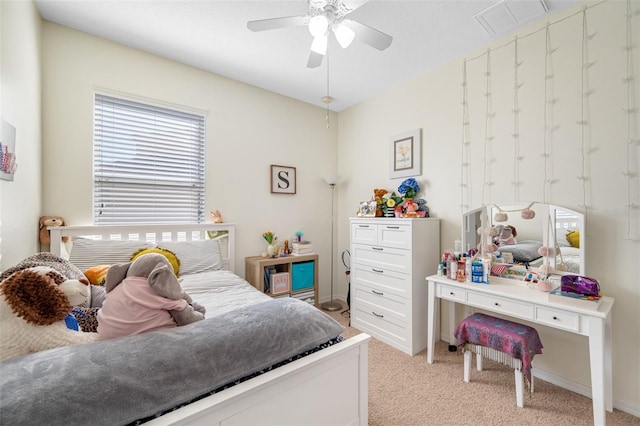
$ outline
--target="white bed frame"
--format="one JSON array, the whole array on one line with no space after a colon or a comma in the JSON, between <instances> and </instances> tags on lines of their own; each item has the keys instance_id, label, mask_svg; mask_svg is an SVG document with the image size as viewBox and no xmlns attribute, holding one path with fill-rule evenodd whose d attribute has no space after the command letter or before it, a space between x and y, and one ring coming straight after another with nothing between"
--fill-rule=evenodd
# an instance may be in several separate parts
<instances>
[{"instance_id":1,"label":"white bed frame","mask_svg":"<svg viewBox=\"0 0 640 426\"><path fill-rule=\"evenodd\" d=\"M319 351L215 394L168 413L147 423L151 425L364 425L368 425L368 342L371 337L363 333L323 350ZM62 242L62 237L82 236L86 238L149 241L185 241L206 239L210 231L229 231L226 240L226 268L234 272L235 236L235 224L197 224L86 226L49 227L51 238L51 252L64 257L69 243Z\"/></svg>"}]
</instances>

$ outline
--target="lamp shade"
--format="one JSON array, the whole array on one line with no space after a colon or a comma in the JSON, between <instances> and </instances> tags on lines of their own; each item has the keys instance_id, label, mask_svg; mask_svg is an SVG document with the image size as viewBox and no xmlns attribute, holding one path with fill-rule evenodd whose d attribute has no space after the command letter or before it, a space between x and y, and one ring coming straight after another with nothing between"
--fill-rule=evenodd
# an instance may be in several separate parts
<instances>
[{"instance_id":1,"label":"lamp shade","mask_svg":"<svg viewBox=\"0 0 640 426\"><path fill-rule=\"evenodd\" d=\"M313 17L309 22L309 31L314 38L317 38L325 35L328 29L329 22L326 16L324 15L318 15Z\"/></svg>"},{"instance_id":2,"label":"lamp shade","mask_svg":"<svg viewBox=\"0 0 640 426\"><path fill-rule=\"evenodd\" d=\"M328 38L327 35L322 35L314 38L311 46L311 50L316 53L321 55L325 55L326 54Z\"/></svg>"},{"instance_id":3,"label":"lamp shade","mask_svg":"<svg viewBox=\"0 0 640 426\"><path fill-rule=\"evenodd\" d=\"M346 48L354 41L355 33L352 29L341 23L333 25L333 31L335 35L338 42L342 48Z\"/></svg>"},{"instance_id":4,"label":"lamp shade","mask_svg":"<svg viewBox=\"0 0 640 426\"><path fill-rule=\"evenodd\" d=\"M339 182L340 178L340 176L336 174L332 175L328 175L324 177L325 182L330 185L335 185Z\"/></svg>"}]
</instances>

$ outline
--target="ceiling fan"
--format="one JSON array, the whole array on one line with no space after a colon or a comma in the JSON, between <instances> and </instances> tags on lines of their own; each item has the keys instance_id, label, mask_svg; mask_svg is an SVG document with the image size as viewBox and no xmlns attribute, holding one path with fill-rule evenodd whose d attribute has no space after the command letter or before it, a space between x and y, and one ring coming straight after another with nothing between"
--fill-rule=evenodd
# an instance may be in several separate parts
<instances>
[{"instance_id":1,"label":"ceiling fan","mask_svg":"<svg viewBox=\"0 0 640 426\"><path fill-rule=\"evenodd\" d=\"M391 36L357 21L344 17L365 3L361 1L339 0L308 0L308 10L307 15L283 17L249 21L246 27L252 31L260 31L299 26L307 26L313 38L310 55L308 60L307 67L314 68L320 65L326 52L329 37L333 34L342 48L346 48L355 40L363 42L379 50L383 50L390 46L393 39Z\"/></svg>"}]
</instances>

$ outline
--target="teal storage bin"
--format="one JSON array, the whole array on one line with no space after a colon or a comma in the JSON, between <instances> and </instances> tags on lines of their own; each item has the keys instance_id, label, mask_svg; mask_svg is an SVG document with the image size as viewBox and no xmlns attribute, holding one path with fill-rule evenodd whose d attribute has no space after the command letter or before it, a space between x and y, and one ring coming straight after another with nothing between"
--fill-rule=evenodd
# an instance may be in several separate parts
<instances>
[{"instance_id":1,"label":"teal storage bin","mask_svg":"<svg viewBox=\"0 0 640 426\"><path fill-rule=\"evenodd\" d=\"M302 290L314 287L314 260L302 262L292 263L292 291Z\"/></svg>"}]
</instances>

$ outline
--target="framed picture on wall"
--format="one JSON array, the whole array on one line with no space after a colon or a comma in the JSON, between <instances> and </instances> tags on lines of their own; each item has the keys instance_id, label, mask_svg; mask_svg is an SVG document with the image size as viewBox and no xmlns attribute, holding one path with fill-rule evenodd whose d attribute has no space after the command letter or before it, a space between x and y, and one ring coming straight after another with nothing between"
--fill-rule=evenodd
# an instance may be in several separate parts
<instances>
[{"instance_id":1,"label":"framed picture on wall","mask_svg":"<svg viewBox=\"0 0 640 426\"><path fill-rule=\"evenodd\" d=\"M271 188L271 193L296 194L296 168L287 166L275 165L271 165L271 176L270 180Z\"/></svg>"},{"instance_id":2,"label":"framed picture on wall","mask_svg":"<svg viewBox=\"0 0 640 426\"><path fill-rule=\"evenodd\" d=\"M421 152L421 129L417 129L390 137L390 155L389 178L397 178L421 175L421 161L422 157Z\"/></svg>"},{"instance_id":3,"label":"framed picture on wall","mask_svg":"<svg viewBox=\"0 0 640 426\"><path fill-rule=\"evenodd\" d=\"M17 166L15 152L16 128L0 117L0 179L9 181L13 181Z\"/></svg>"}]
</instances>

